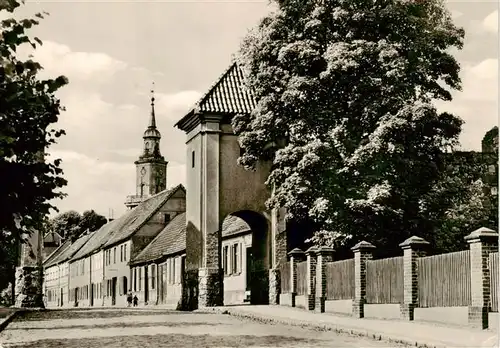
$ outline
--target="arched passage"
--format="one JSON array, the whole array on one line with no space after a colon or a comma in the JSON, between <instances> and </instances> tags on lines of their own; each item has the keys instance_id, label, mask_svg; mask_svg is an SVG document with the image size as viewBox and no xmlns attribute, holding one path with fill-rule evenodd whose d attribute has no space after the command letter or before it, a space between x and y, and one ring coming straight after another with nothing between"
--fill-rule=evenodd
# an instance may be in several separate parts
<instances>
[{"instance_id":1,"label":"arched passage","mask_svg":"<svg viewBox=\"0 0 500 348\"><path fill-rule=\"evenodd\" d=\"M260 213L248 210L232 212L223 219L221 231L221 264L224 274L224 305L247 303L256 304L267 304L269 300L269 271L271 264L271 245L270 222Z\"/></svg>"}]
</instances>

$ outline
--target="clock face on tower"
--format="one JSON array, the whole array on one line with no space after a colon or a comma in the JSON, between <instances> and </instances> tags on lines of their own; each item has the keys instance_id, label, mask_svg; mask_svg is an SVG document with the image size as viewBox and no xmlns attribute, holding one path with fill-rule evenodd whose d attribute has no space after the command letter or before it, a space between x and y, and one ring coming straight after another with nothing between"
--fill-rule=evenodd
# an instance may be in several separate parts
<instances>
[{"instance_id":1,"label":"clock face on tower","mask_svg":"<svg viewBox=\"0 0 500 348\"><path fill-rule=\"evenodd\" d=\"M141 176L144 176L146 173L146 169L143 167L142 166L141 172Z\"/></svg>"}]
</instances>

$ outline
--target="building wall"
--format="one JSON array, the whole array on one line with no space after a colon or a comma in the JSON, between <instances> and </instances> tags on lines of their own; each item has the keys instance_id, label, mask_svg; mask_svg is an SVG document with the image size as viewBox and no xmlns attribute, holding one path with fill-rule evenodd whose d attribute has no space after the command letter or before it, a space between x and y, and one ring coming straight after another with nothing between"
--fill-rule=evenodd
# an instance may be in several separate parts
<instances>
[{"instance_id":1,"label":"building wall","mask_svg":"<svg viewBox=\"0 0 500 348\"><path fill-rule=\"evenodd\" d=\"M104 282L103 286L104 296L104 305L109 306L114 305L119 306L124 306L127 304L126 299L126 294L130 287L130 267L127 265L131 257L132 243L130 239L126 241L106 249L103 250L104 264ZM115 303L113 304L113 290L115 293Z\"/></svg>"},{"instance_id":2,"label":"building wall","mask_svg":"<svg viewBox=\"0 0 500 348\"><path fill-rule=\"evenodd\" d=\"M182 296L182 284L183 270L185 262L185 254L181 255L176 255L167 258L160 263L154 262L132 268L132 275L135 271L136 277L132 276L132 286L133 294L138 296L140 306L146 304L146 285L147 287L147 305L162 305L174 308L177 308ZM147 283L145 276L147 273Z\"/></svg>"},{"instance_id":3,"label":"building wall","mask_svg":"<svg viewBox=\"0 0 500 348\"><path fill-rule=\"evenodd\" d=\"M104 301L104 292L105 288L104 273L104 252L101 250L90 256L91 261L91 271L89 279L89 282L91 290L91 298L90 305L94 307L98 307L103 305Z\"/></svg>"},{"instance_id":4,"label":"building wall","mask_svg":"<svg viewBox=\"0 0 500 348\"><path fill-rule=\"evenodd\" d=\"M201 182L202 174L201 170L202 162L202 141L200 131L202 126L198 126L187 134L186 151L186 183L187 187L186 208L186 220L187 228L186 243L194 250L202 250L203 240L201 233L201 194L202 186ZM201 252L195 253L188 253L186 257L186 270L198 269L201 265Z\"/></svg>"},{"instance_id":5,"label":"building wall","mask_svg":"<svg viewBox=\"0 0 500 348\"><path fill-rule=\"evenodd\" d=\"M224 270L224 305L239 304L246 302L249 298L250 294L249 288L249 284L247 284L247 272L249 271L247 268L247 248L252 247L252 237L252 234L242 235L232 238L224 239L222 242L222 266Z\"/></svg>"},{"instance_id":6,"label":"building wall","mask_svg":"<svg viewBox=\"0 0 500 348\"><path fill-rule=\"evenodd\" d=\"M69 264L69 305L74 305L78 307L88 307L90 303L90 286L89 282L90 276L90 257L86 257L79 260L74 261Z\"/></svg>"},{"instance_id":7,"label":"building wall","mask_svg":"<svg viewBox=\"0 0 500 348\"><path fill-rule=\"evenodd\" d=\"M58 307L60 304L60 284L61 276L60 269L59 265L55 265L44 270L44 290L46 305L46 307Z\"/></svg>"},{"instance_id":8,"label":"building wall","mask_svg":"<svg viewBox=\"0 0 500 348\"><path fill-rule=\"evenodd\" d=\"M221 128L219 152L219 177L213 179L219 181L220 191L219 203L220 207L219 213L221 219L232 213L241 210L249 210L262 213L266 211L265 202L271 194L265 184L270 168L270 164L263 162L258 163L255 171L249 171L238 165L237 160L240 155L240 146L230 124L222 124Z\"/></svg>"}]
</instances>

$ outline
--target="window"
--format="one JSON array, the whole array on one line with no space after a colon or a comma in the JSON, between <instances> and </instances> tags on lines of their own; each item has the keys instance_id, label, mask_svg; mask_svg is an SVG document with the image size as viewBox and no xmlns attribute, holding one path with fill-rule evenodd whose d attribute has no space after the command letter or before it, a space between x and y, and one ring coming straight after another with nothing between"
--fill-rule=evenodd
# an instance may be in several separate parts
<instances>
[{"instance_id":1,"label":"window","mask_svg":"<svg viewBox=\"0 0 500 348\"><path fill-rule=\"evenodd\" d=\"M123 293L124 295L127 291L127 278L125 275L123 278Z\"/></svg>"},{"instance_id":2,"label":"window","mask_svg":"<svg viewBox=\"0 0 500 348\"><path fill-rule=\"evenodd\" d=\"M191 157L192 167L193 169L195 166L195 151L192 151Z\"/></svg>"},{"instance_id":3,"label":"window","mask_svg":"<svg viewBox=\"0 0 500 348\"><path fill-rule=\"evenodd\" d=\"M116 264L116 247L114 247L113 250L113 263Z\"/></svg>"},{"instance_id":4,"label":"window","mask_svg":"<svg viewBox=\"0 0 500 348\"><path fill-rule=\"evenodd\" d=\"M124 247L124 261L127 261L127 244L125 244Z\"/></svg>"},{"instance_id":5,"label":"window","mask_svg":"<svg viewBox=\"0 0 500 348\"><path fill-rule=\"evenodd\" d=\"M142 285L142 267L140 267L139 270L139 287L138 287L139 289L137 290L141 291Z\"/></svg>"},{"instance_id":6,"label":"window","mask_svg":"<svg viewBox=\"0 0 500 348\"><path fill-rule=\"evenodd\" d=\"M176 282L176 268L175 270L176 264L176 258L173 258L172 261L172 283L175 284Z\"/></svg>"},{"instance_id":7,"label":"window","mask_svg":"<svg viewBox=\"0 0 500 348\"><path fill-rule=\"evenodd\" d=\"M120 245L120 262L123 262L123 245Z\"/></svg>"},{"instance_id":8,"label":"window","mask_svg":"<svg viewBox=\"0 0 500 348\"><path fill-rule=\"evenodd\" d=\"M151 265L151 289L155 289L156 279L156 265L152 264L154 265Z\"/></svg>"},{"instance_id":9,"label":"window","mask_svg":"<svg viewBox=\"0 0 500 348\"><path fill-rule=\"evenodd\" d=\"M233 255L232 262L232 273L236 273L239 272L238 263L239 258L238 255L239 244L233 244L232 249L232 257Z\"/></svg>"},{"instance_id":10,"label":"window","mask_svg":"<svg viewBox=\"0 0 500 348\"><path fill-rule=\"evenodd\" d=\"M166 225L170 222L171 218L170 219L170 214L164 214L164 219L163 223Z\"/></svg>"},{"instance_id":11,"label":"window","mask_svg":"<svg viewBox=\"0 0 500 348\"><path fill-rule=\"evenodd\" d=\"M137 291L137 270L138 269L134 268L133 273L133 290L136 291Z\"/></svg>"},{"instance_id":12,"label":"window","mask_svg":"<svg viewBox=\"0 0 500 348\"><path fill-rule=\"evenodd\" d=\"M229 250L229 247L227 246L225 246L223 250L223 266L224 274L228 275L229 274L229 270L228 268L229 264L228 260L229 256L228 254Z\"/></svg>"}]
</instances>

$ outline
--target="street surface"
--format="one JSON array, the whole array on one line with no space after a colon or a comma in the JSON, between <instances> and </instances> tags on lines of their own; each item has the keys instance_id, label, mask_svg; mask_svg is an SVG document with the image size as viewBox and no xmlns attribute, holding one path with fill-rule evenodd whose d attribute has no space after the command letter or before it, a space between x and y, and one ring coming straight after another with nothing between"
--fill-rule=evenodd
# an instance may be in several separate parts
<instances>
[{"instance_id":1,"label":"street surface","mask_svg":"<svg viewBox=\"0 0 500 348\"><path fill-rule=\"evenodd\" d=\"M228 315L181 312L162 310L134 309L94 309L90 310L73 310L37 312L25 314L11 323L0 335L0 343L1 347L48 348L56 347L69 348L88 348L92 347L107 348L127 348L164 347L180 348L187 347L285 347L297 348L312 347L376 347L385 348L399 346L381 341L374 341L365 338L345 336L334 333L276 324L264 324L240 319Z\"/></svg>"}]
</instances>

